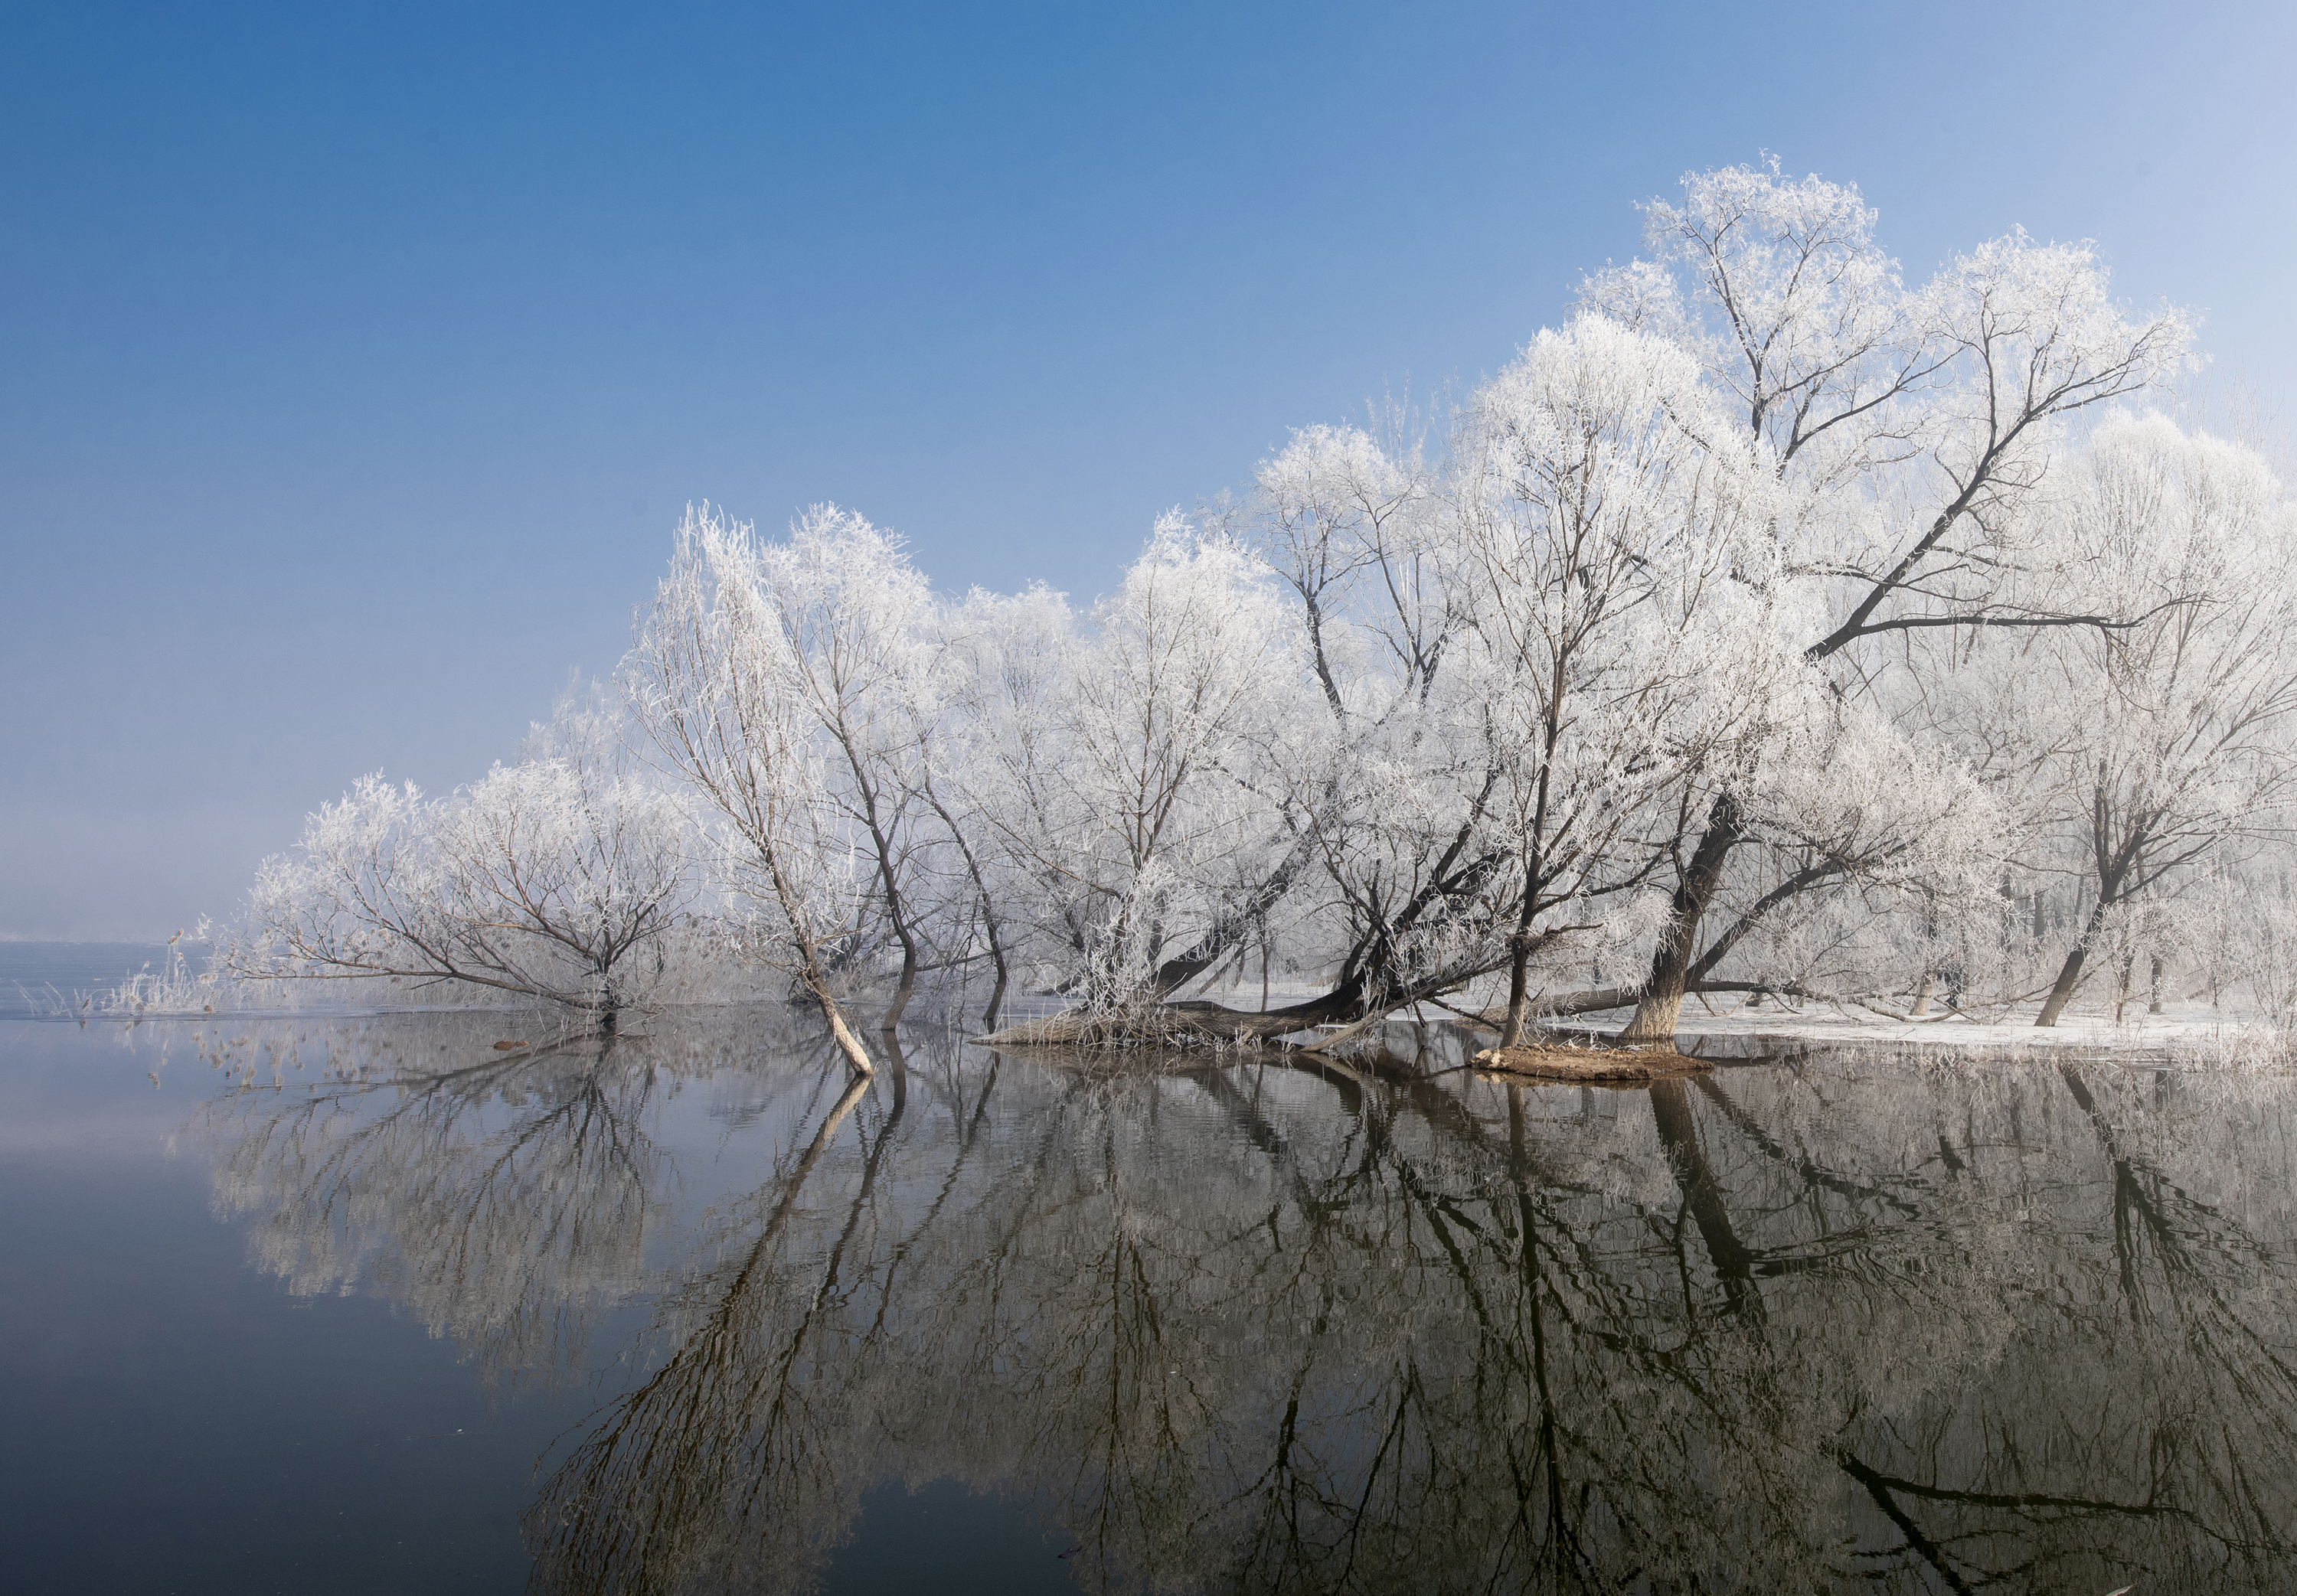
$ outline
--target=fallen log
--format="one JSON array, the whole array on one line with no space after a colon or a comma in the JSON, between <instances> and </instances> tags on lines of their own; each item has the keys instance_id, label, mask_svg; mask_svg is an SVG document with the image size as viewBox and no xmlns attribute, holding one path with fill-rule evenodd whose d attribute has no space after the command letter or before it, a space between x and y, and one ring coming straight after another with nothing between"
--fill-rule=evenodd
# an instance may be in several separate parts
<instances>
[{"instance_id":1,"label":"fallen log","mask_svg":"<svg viewBox=\"0 0 2297 1596\"><path fill-rule=\"evenodd\" d=\"M1471 1062L1478 1072L1500 1078L1572 1083L1636 1084L1700 1073L1713 1068L1712 1062L1677 1053L1669 1048L1582 1047L1533 1045L1484 1049L1473 1055Z\"/></svg>"}]
</instances>

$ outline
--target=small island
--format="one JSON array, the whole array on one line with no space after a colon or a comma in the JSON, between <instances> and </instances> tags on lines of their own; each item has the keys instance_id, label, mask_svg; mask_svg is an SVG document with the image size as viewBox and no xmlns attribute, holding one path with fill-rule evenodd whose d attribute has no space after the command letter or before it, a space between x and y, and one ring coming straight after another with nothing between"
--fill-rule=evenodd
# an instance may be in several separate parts
<instances>
[{"instance_id":1,"label":"small island","mask_svg":"<svg viewBox=\"0 0 2297 1596\"><path fill-rule=\"evenodd\" d=\"M1474 1054L1471 1062L1479 1073L1509 1079L1520 1078L1546 1082L1629 1085L1690 1075L1712 1069L1713 1062L1681 1053L1667 1047L1575 1046L1550 1042L1487 1049Z\"/></svg>"}]
</instances>

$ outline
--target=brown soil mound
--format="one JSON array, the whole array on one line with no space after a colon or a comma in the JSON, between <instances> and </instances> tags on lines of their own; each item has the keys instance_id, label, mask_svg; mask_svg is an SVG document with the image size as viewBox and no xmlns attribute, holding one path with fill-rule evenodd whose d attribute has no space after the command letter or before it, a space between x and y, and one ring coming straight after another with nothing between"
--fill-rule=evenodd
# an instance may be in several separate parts
<instances>
[{"instance_id":1,"label":"brown soil mound","mask_svg":"<svg viewBox=\"0 0 2297 1596\"><path fill-rule=\"evenodd\" d=\"M1662 1048L1573 1048L1552 1046L1521 1046L1486 1049L1476 1054L1471 1061L1479 1070L1494 1074L1552 1082L1630 1084L1700 1073L1712 1068L1712 1063Z\"/></svg>"}]
</instances>

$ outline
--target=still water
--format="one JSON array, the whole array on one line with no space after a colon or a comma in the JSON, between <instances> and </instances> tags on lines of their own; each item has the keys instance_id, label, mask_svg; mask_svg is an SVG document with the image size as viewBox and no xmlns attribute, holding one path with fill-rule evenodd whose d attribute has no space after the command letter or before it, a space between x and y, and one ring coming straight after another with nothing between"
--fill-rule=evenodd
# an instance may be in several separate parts
<instances>
[{"instance_id":1,"label":"still water","mask_svg":"<svg viewBox=\"0 0 2297 1596\"><path fill-rule=\"evenodd\" d=\"M2090 1061L1949 1066L1913 1056L1809 1056L1733 1062L1707 1078L1633 1091L1509 1087L1457 1070L1459 1037L1404 1029L1363 1068L1293 1068L1279 1055L1104 1064L991 1053L923 1030L905 1039L903 1066L854 1087L802 1021L772 1010L648 1019L613 1042L554 1041L535 1016L462 1016L119 1024L0 1021L1 1530L15 1589L93 1591L2285 1591L2297 1567L2297 1081Z\"/></svg>"}]
</instances>

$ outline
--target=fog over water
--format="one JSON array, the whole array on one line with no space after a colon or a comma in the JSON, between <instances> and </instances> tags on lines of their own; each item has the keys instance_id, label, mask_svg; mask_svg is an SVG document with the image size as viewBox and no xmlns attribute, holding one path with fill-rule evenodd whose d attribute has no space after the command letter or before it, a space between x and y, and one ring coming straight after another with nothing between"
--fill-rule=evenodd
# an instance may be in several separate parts
<instances>
[{"instance_id":1,"label":"fog over water","mask_svg":"<svg viewBox=\"0 0 2297 1596\"><path fill-rule=\"evenodd\" d=\"M2295 1082L2085 1058L1952 1066L1908 1053L1758 1057L1643 1090L1506 1086L1462 1070L1459 1032L1400 1026L1354 1065L1292 1063L1275 1050L1174 1058L993 1053L925 1029L904 1039L905 1066L852 1082L808 1016L756 1009L650 1018L617 1039L559 1041L537 1016L471 1015L5 1029L8 1175L38 1218L7 1240L7 1401L25 1419L0 1497L36 1571L98 1570L93 1588L222 1589L296 1575L342 1589L440 1583L546 1591L959 1588L1212 1591L1976 1589L2214 1591L2278 1589L2297 1519Z\"/></svg>"}]
</instances>

